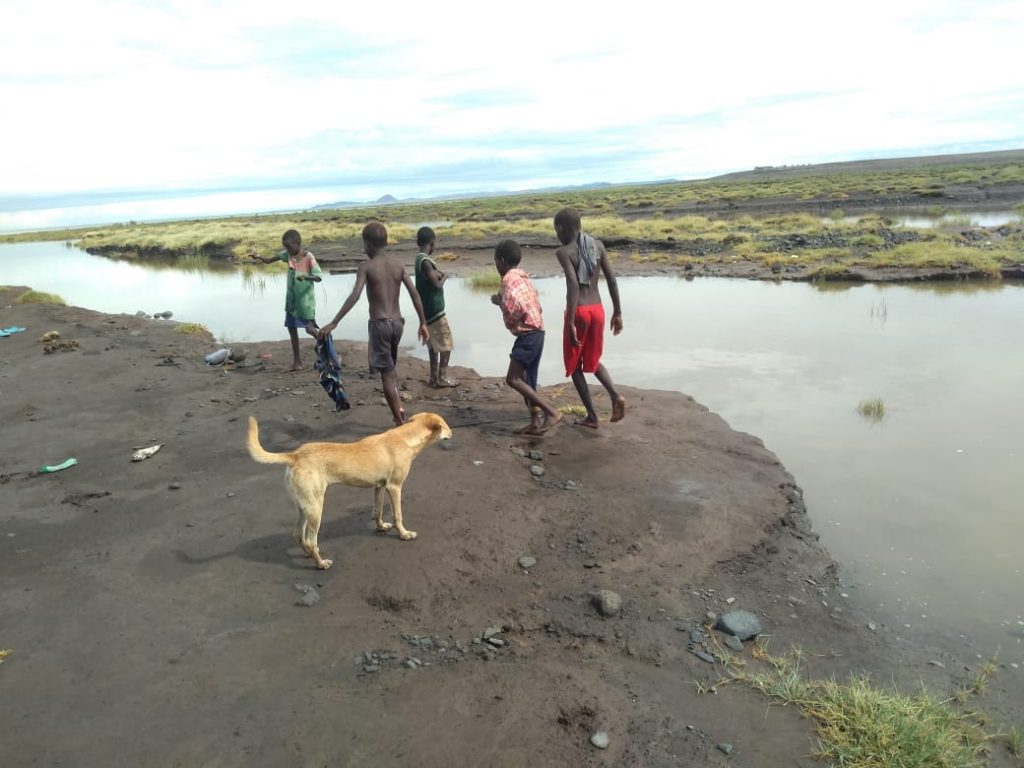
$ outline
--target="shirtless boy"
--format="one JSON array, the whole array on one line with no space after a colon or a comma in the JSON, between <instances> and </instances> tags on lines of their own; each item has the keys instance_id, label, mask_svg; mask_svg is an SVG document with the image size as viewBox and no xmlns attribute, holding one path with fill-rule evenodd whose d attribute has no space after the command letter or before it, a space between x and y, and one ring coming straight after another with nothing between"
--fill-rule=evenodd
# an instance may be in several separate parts
<instances>
[{"instance_id":1,"label":"shirtless boy","mask_svg":"<svg viewBox=\"0 0 1024 768\"><path fill-rule=\"evenodd\" d=\"M404 410L401 406L397 383L397 353L404 326L399 304L400 287L404 284L417 313L419 322L418 337L425 344L429 338L422 303L410 277L406 273L402 264L384 252L388 237L384 225L378 222L371 222L363 228L362 237L367 261L359 264L353 289L332 321L320 329L320 338L326 338L360 298L365 285L369 302L368 351L370 372L380 372L384 394L396 425L401 425L405 420Z\"/></svg>"},{"instance_id":2,"label":"shirtless boy","mask_svg":"<svg viewBox=\"0 0 1024 768\"><path fill-rule=\"evenodd\" d=\"M616 392L609 372L600 361L603 350L603 333L605 314L599 289L600 273L604 272L613 306L613 313L609 324L613 334L618 335L623 327L617 283L602 242L582 232L580 215L574 208L564 208L557 213L554 219L555 232L563 246L556 251L556 256L565 273L567 293L563 340L563 353L567 377L571 378L588 415L575 423L597 430L599 423L585 374L593 373L606 390L612 404L611 422L621 421L625 412L625 399Z\"/></svg>"}]
</instances>

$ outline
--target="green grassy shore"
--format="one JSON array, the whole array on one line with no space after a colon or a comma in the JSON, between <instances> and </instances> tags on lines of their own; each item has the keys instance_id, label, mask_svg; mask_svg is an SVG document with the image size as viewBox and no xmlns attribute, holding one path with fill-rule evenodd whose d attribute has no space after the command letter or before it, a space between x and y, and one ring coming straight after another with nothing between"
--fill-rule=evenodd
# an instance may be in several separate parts
<instances>
[{"instance_id":1,"label":"green grassy shore","mask_svg":"<svg viewBox=\"0 0 1024 768\"><path fill-rule=\"evenodd\" d=\"M707 180L610 187L468 199L145 224L129 224L0 236L0 242L52 240L73 241L87 250L120 258L168 257L177 259L238 258L253 250L268 253L279 248L280 233L289 228L300 229L307 244L358 240L363 223L373 218L386 222L393 242L411 241L418 221L446 222L437 228L448 245L497 241L505 237L552 238L551 215L562 206L573 205L583 213L587 230L604 239L615 258L691 269L702 264L751 263L781 275L799 270L804 278L842 279L854 268L960 269L998 278L1006 267L1024 264L1024 238L1019 224L992 232L971 230L969 222L954 218L937 227L925 229L899 227L880 212L900 205L938 217L964 200L999 199L998 207L1014 207L1024 217L1024 151L964 157L961 161L874 161L802 168L769 168Z\"/></svg>"}]
</instances>

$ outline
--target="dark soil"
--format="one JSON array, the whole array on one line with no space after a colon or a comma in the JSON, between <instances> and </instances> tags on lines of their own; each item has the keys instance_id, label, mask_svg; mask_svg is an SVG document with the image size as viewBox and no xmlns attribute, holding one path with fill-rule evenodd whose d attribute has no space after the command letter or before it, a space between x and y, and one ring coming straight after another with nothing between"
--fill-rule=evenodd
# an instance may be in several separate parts
<instances>
[{"instance_id":1,"label":"dark soil","mask_svg":"<svg viewBox=\"0 0 1024 768\"><path fill-rule=\"evenodd\" d=\"M268 450L284 450L311 440L349 441L388 428L389 414L364 367L365 345L341 344L352 411L336 414L311 372L283 373L288 342L244 345L250 362L270 353L262 368L207 368L202 361L213 340L179 334L174 323L54 306L12 304L16 291L1 290L2 323L29 328L0 342L0 647L12 651L0 668L0 740L6 765L657 766L808 766L815 739L795 708L772 708L758 694L734 684L700 695L696 683L718 684L724 672L688 651L688 633L713 612L743 607L760 615L774 651L798 644L810 651L815 675L865 670L912 689L919 680L946 691L976 670L976 660L931 667L927 650L894 643L885 627L870 632L835 593L836 566L816 540L794 480L758 438L737 432L685 394L627 389L627 419L593 431L567 425L532 441L515 435L527 412L503 382L456 368L462 386L441 394L425 386L425 363L407 357L399 364L409 412L436 410L454 427L455 439L421 454L404 489L405 520L420 536L410 543L372 530L370 490L331 487L319 543L336 563L330 571L316 571L290 538L293 516L281 469L253 463L243 447L246 416L256 415ZM621 594L622 612L604 619L589 598L599 587ZM50 329L79 344L73 351L45 354L37 338ZM48 475L37 469L75 456L78 466ZM988 696L1003 713L1007 694L998 678ZM609 732L610 746L600 752L588 740L596 729ZM163 443L151 459L131 462L134 449ZM560 403L573 402L563 385L546 391ZM528 573L517 564L524 554L538 561ZM731 758L714 748L721 741L735 745ZM492 627L501 645L479 639Z\"/></svg>"}]
</instances>

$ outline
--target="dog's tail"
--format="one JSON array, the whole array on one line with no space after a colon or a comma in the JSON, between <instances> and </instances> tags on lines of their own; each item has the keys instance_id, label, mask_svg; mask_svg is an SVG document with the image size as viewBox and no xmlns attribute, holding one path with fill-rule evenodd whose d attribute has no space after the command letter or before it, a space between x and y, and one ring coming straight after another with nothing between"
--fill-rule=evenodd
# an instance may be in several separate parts
<instances>
[{"instance_id":1,"label":"dog's tail","mask_svg":"<svg viewBox=\"0 0 1024 768\"><path fill-rule=\"evenodd\" d=\"M294 453L290 452L274 453L269 452L263 449L259 442L258 424L255 418L250 415L248 426L247 448L252 458L257 462L271 464L294 464Z\"/></svg>"}]
</instances>

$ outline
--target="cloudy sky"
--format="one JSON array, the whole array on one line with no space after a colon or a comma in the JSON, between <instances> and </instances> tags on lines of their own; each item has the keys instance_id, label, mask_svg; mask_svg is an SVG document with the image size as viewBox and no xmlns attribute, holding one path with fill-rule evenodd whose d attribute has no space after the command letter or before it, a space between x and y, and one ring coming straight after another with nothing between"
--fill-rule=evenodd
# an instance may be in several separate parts
<instances>
[{"instance_id":1,"label":"cloudy sky","mask_svg":"<svg viewBox=\"0 0 1024 768\"><path fill-rule=\"evenodd\" d=\"M802 1L709 3L439 2L124 2L0 0L0 103L4 103L0 170L0 226L64 223L75 218L71 207L88 202L92 216L138 218L303 207L326 202L589 183L701 177L761 165L1024 147L1024 69L1018 56L1024 33L1024 3L996 1L870 0L844 5Z\"/></svg>"}]
</instances>

